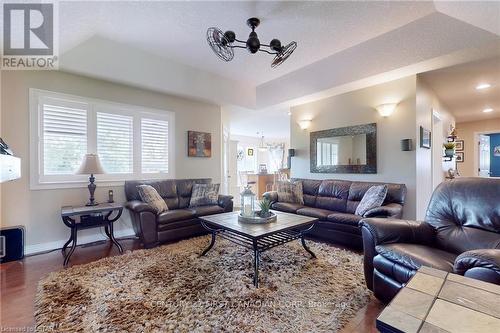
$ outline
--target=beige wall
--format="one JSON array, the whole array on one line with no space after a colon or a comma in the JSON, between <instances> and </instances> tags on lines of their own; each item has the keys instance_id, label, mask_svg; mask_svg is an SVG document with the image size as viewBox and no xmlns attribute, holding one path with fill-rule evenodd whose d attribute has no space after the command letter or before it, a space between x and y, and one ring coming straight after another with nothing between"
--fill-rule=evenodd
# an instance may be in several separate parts
<instances>
[{"instance_id":1,"label":"beige wall","mask_svg":"<svg viewBox=\"0 0 500 333\"><path fill-rule=\"evenodd\" d=\"M457 123L456 127L457 129L458 140L464 140L464 163L456 163L461 176L468 177L477 176L478 160L478 141L476 137L476 134L495 132L500 132L500 118L486 120L469 122Z\"/></svg>"},{"instance_id":2,"label":"beige wall","mask_svg":"<svg viewBox=\"0 0 500 333\"><path fill-rule=\"evenodd\" d=\"M175 112L175 166L176 178L212 177L218 183L221 177L221 114L218 106L104 81L92 79L76 75L52 71L11 71L2 73L1 83L2 93L1 107L3 111L1 117L2 135L22 161L22 179L2 184L2 204L0 213L2 226L21 225L27 226L26 241L28 245L52 242L58 244L69 236L69 231L62 223L59 215L61 205L76 205L84 203L88 196L88 190L84 188L45 190L30 190L29 185L29 105L29 87L64 93L165 110ZM212 133L212 158L187 158L187 130L197 130ZM127 212L117 224L117 232L130 229L131 223ZM96 199L102 201L106 199L109 187L101 186L97 183ZM116 201L125 202L123 186L114 187ZM92 236L97 230L89 230L82 235Z\"/></svg>"},{"instance_id":3,"label":"beige wall","mask_svg":"<svg viewBox=\"0 0 500 333\"><path fill-rule=\"evenodd\" d=\"M416 173L417 194L417 219L421 220L425 218L425 213L433 191L436 186L444 180L445 172L450 168L455 168L454 161L448 162L444 162L442 157L444 153L442 145L446 140L449 130L450 125L454 124L455 120L437 96L421 78L417 75L416 106L417 118L416 151L417 175ZM431 149L420 148L420 126L431 131L432 136L431 143ZM437 119L432 114L437 111L442 120Z\"/></svg>"},{"instance_id":4,"label":"beige wall","mask_svg":"<svg viewBox=\"0 0 500 333\"><path fill-rule=\"evenodd\" d=\"M416 120L416 76L402 79L294 107L292 108L291 127L291 148L296 148L296 155L293 159L291 172L293 177L298 177L316 179L340 179L405 183L408 189L406 204L404 211L404 218L413 218L417 217L416 206L416 170L415 151L401 151L400 144L401 139L409 138L416 142L416 132L415 128ZM365 124L377 122L377 174L333 174L311 173L309 163L309 144L310 132L341 127ZM382 118L374 108L379 104L394 102L399 103L395 112L390 117ZM311 126L306 130L301 130L296 122L306 119L312 119Z\"/></svg>"}]
</instances>

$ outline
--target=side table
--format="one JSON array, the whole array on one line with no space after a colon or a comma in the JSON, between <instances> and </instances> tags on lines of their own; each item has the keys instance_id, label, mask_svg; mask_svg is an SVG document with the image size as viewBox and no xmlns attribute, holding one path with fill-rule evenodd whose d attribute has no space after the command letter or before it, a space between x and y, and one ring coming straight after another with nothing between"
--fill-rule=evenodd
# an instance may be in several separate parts
<instances>
[{"instance_id":1,"label":"side table","mask_svg":"<svg viewBox=\"0 0 500 333\"><path fill-rule=\"evenodd\" d=\"M78 207L68 206L61 207L61 216L64 224L71 229L71 235L69 239L64 245L62 249L62 252L64 256L64 266L66 267L77 245L77 234L78 230L100 227L105 227L105 232L112 244L116 245L120 253L124 253L122 247L114 237L113 230L113 223L119 219L123 210L123 205L116 203L104 203L94 206L82 206ZM72 244L68 253L66 253L66 249L71 242Z\"/></svg>"}]
</instances>

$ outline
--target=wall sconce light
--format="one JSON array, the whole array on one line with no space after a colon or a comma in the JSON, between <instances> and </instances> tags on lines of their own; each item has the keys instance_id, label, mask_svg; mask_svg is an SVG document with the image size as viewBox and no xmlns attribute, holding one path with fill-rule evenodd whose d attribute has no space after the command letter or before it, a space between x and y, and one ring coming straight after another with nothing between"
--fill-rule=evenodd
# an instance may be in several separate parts
<instances>
[{"instance_id":1,"label":"wall sconce light","mask_svg":"<svg viewBox=\"0 0 500 333\"><path fill-rule=\"evenodd\" d=\"M395 103L388 103L386 104L382 104L376 107L377 110L382 117L387 117L391 115L395 110L397 106L397 104Z\"/></svg>"},{"instance_id":2,"label":"wall sconce light","mask_svg":"<svg viewBox=\"0 0 500 333\"><path fill-rule=\"evenodd\" d=\"M298 123L299 127L303 130L306 130L310 125L312 121L310 120L300 120L302 121L298 121Z\"/></svg>"}]
</instances>

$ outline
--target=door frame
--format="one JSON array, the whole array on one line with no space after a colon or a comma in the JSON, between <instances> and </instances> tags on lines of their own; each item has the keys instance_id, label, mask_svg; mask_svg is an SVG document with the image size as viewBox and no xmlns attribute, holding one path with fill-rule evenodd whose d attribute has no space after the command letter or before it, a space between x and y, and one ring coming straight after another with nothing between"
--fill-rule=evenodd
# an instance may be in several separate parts
<instances>
[{"instance_id":1,"label":"door frame","mask_svg":"<svg viewBox=\"0 0 500 333\"><path fill-rule=\"evenodd\" d=\"M473 154L474 158L474 165L473 163L474 170L474 174L476 177L480 177L479 174L479 147L478 149L479 143L479 135L495 134L500 133L500 129L495 129L497 130L480 131L474 132L474 142L473 146L474 152ZM498 177L491 177L490 175L490 178L500 178Z\"/></svg>"}]
</instances>

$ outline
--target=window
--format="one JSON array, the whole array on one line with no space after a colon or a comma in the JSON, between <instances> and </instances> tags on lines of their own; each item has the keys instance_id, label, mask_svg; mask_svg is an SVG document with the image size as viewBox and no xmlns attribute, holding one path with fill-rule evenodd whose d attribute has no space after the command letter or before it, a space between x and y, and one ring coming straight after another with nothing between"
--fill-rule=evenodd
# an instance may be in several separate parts
<instances>
[{"instance_id":1,"label":"window","mask_svg":"<svg viewBox=\"0 0 500 333\"><path fill-rule=\"evenodd\" d=\"M32 189L45 188L72 187L85 186L89 176L75 174L83 158L86 153L97 153L106 174L96 177L98 182L114 182L132 179L167 178L174 177L172 160L173 142L174 114L170 112L139 107L32 89L30 93L31 125L31 185Z\"/></svg>"},{"instance_id":2,"label":"window","mask_svg":"<svg viewBox=\"0 0 500 333\"><path fill-rule=\"evenodd\" d=\"M317 165L321 166L338 165L338 144L318 141L317 144Z\"/></svg>"},{"instance_id":3,"label":"window","mask_svg":"<svg viewBox=\"0 0 500 333\"><path fill-rule=\"evenodd\" d=\"M97 152L100 158L101 163L105 171L112 174L128 174L133 173L133 117L129 116L110 113L97 112ZM164 144L168 145L168 141Z\"/></svg>"}]
</instances>

